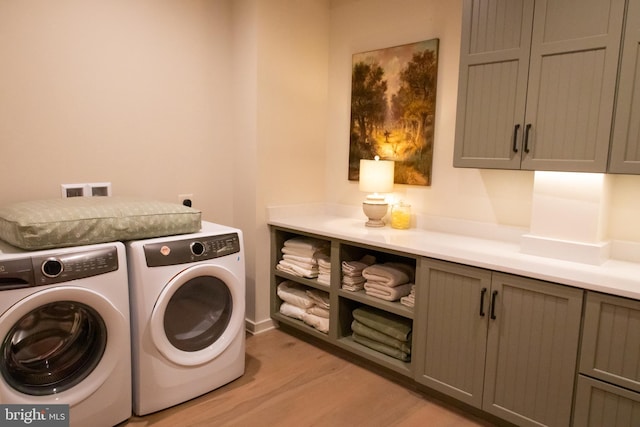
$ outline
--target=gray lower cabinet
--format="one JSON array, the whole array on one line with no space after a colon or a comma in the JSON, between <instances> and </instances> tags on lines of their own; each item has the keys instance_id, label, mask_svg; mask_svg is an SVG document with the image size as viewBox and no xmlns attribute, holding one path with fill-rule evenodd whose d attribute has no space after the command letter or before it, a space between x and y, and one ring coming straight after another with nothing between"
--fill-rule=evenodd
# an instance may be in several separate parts
<instances>
[{"instance_id":1,"label":"gray lower cabinet","mask_svg":"<svg viewBox=\"0 0 640 427\"><path fill-rule=\"evenodd\" d=\"M640 425L640 394L635 392L584 376L580 375L577 382L575 412L573 426L578 427L636 427Z\"/></svg>"},{"instance_id":2,"label":"gray lower cabinet","mask_svg":"<svg viewBox=\"0 0 640 427\"><path fill-rule=\"evenodd\" d=\"M588 292L585 307L580 363L580 373L574 415L574 426L640 426L640 301L593 292Z\"/></svg>"},{"instance_id":3,"label":"gray lower cabinet","mask_svg":"<svg viewBox=\"0 0 640 427\"><path fill-rule=\"evenodd\" d=\"M583 291L579 289L437 260L423 260L421 267L422 286L415 329L420 335L416 341L418 346L415 356L416 381L470 404L510 422L523 426L566 426L570 424L582 308Z\"/></svg>"}]
</instances>

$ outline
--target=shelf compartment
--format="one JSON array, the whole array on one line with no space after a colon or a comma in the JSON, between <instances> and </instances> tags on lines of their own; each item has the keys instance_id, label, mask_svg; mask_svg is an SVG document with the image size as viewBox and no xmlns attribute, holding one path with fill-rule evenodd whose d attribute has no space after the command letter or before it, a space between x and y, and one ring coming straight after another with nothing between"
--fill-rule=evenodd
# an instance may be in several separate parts
<instances>
[{"instance_id":1,"label":"shelf compartment","mask_svg":"<svg viewBox=\"0 0 640 427\"><path fill-rule=\"evenodd\" d=\"M285 272L275 270L274 275L285 280L293 281L303 285L327 292L330 292L330 286L326 284L318 282L316 279L311 279L293 275ZM278 284L284 280L278 280L277 283Z\"/></svg>"},{"instance_id":2,"label":"shelf compartment","mask_svg":"<svg viewBox=\"0 0 640 427\"><path fill-rule=\"evenodd\" d=\"M334 342L329 339L328 335L308 325L302 321L282 314L280 312L276 312L271 315L272 319L301 331L305 333L321 339L328 342Z\"/></svg>"},{"instance_id":3,"label":"shelf compartment","mask_svg":"<svg viewBox=\"0 0 640 427\"><path fill-rule=\"evenodd\" d=\"M362 357L401 374L408 377L413 377L412 362L404 362L365 346L355 342L351 336L346 336L337 340L337 344L338 346Z\"/></svg>"},{"instance_id":4,"label":"shelf compartment","mask_svg":"<svg viewBox=\"0 0 640 427\"><path fill-rule=\"evenodd\" d=\"M404 305L396 301L392 302L367 295L364 290L354 292L340 289L338 292L339 297L359 302L366 305L370 306L405 317L410 319L414 319L414 312L413 308Z\"/></svg>"}]
</instances>

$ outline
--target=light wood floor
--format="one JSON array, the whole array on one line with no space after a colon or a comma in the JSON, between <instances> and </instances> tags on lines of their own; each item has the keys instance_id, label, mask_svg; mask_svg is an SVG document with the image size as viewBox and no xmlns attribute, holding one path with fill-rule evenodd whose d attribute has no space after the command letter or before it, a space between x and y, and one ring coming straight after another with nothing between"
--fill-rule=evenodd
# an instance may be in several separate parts
<instances>
[{"instance_id":1,"label":"light wood floor","mask_svg":"<svg viewBox=\"0 0 640 427\"><path fill-rule=\"evenodd\" d=\"M119 427L233 426L251 427L294 426L364 426L369 427L382 426L459 427L491 425L389 379L279 330L275 329L254 336L248 335L246 343L246 371L242 377L227 385L198 398L166 410L142 417L133 417Z\"/></svg>"}]
</instances>

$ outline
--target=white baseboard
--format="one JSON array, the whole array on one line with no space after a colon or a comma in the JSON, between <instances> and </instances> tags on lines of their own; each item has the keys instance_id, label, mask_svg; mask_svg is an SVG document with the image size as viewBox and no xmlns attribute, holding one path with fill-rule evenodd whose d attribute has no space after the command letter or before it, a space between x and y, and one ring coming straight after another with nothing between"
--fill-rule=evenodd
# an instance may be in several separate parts
<instances>
[{"instance_id":1,"label":"white baseboard","mask_svg":"<svg viewBox=\"0 0 640 427\"><path fill-rule=\"evenodd\" d=\"M267 319L260 322L255 322L249 319L245 319L245 330L253 335L268 331L275 328L275 325L272 319Z\"/></svg>"}]
</instances>

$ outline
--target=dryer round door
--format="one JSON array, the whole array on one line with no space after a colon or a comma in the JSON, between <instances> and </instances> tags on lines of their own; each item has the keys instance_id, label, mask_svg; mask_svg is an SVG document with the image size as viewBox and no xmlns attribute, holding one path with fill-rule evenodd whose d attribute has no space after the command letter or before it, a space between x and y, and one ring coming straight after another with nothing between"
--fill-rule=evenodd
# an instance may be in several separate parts
<instances>
[{"instance_id":1,"label":"dryer round door","mask_svg":"<svg viewBox=\"0 0 640 427\"><path fill-rule=\"evenodd\" d=\"M126 346L128 326L127 319L110 301L92 290L76 287L62 286L39 291L18 301L0 316L1 357L0 362L0 400L15 403L59 402L73 405L85 399L93 393L109 378L120 356L118 351Z\"/></svg>"},{"instance_id":2,"label":"dryer round door","mask_svg":"<svg viewBox=\"0 0 640 427\"><path fill-rule=\"evenodd\" d=\"M240 331L244 323L244 311L243 282L228 269L218 265L201 264L187 268L172 278L159 295L151 315L150 326L152 339L159 352L171 362L185 366L193 366L205 363L214 359L226 349Z\"/></svg>"}]
</instances>

